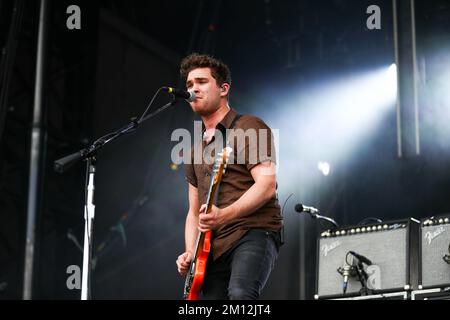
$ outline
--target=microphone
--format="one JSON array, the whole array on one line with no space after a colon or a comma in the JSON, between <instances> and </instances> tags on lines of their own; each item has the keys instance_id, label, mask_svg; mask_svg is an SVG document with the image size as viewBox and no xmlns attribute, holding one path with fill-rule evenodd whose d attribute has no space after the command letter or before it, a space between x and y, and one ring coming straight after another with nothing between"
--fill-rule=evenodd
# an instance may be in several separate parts
<instances>
[{"instance_id":1,"label":"microphone","mask_svg":"<svg viewBox=\"0 0 450 320\"><path fill-rule=\"evenodd\" d=\"M351 266L347 264L343 267L342 271L343 279L343 294L345 294L347 290L348 285L348 281L350 273L351 267Z\"/></svg>"},{"instance_id":2,"label":"microphone","mask_svg":"<svg viewBox=\"0 0 450 320\"><path fill-rule=\"evenodd\" d=\"M196 98L196 96L194 92L193 91L189 91L179 90L172 87L162 87L163 90L174 95L176 97L182 98L186 100L187 102L191 102L195 100Z\"/></svg>"},{"instance_id":3,"label":"microphone","mask_svg":"<svg viewBox=\"0 0 450 320\"><path fill-rule=\"evenodd\" d=\"M371 260L370 260L364 256L354 252L355 251L349 251L349 253L350 253L359 260L359 261L364 263L368 265L372 265L372 264Z\"/></svg>"},{"instance_id":4,"label":"microphone","mask_svg":"<svg viewBox=\"0 0 450 320\"><path fill-rule=\"evenodd\" d=\"M352 259L351 264L350 264L346 261L344 266L337 269L338 273L340 273L343 277L342 290L343 288L343 294L345 294L347 290L348 286L348 282L350 277L354 277L357 275L356 272L356 264L355 259L353 256Z\"/></svg>"},{"instance_id":5,"label":"microphone","mask_svg":"<svg viewBox=\"0 0 450 320\"><path fill-rule=\"evenodd\" d=\"M300 213L302 212L306 212L311 214L315 214L319 212L319 210L313 207L311 207L305 206L299 203L300 204L296 204L295 209L296 211Z\"/></svg>"}]
</instances>

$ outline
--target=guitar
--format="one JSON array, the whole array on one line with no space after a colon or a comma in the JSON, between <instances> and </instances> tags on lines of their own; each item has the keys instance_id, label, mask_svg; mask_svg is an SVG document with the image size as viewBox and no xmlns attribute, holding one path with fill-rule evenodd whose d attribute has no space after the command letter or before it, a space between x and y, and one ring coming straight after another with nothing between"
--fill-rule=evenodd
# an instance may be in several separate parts
<instances>
[{"instance_id":1,"label":"guitar","mask_svg":"<svg viewBox=\"0 0 450 320\"><path fill-rule=\"evenodd\" d=\"M184 289L183 299L188 300L198 300L203 283L205 275L206 266L211 247L212 230L205 232L200 232L197 238L195 250L191 265L186 277ZM221 153L218 153L214 164L214 167L206 203L207 206L206 213L210 213L219 186L226 169L230 154L233 148L227 147L223 149Z\"/></svg>"}]
</instances>

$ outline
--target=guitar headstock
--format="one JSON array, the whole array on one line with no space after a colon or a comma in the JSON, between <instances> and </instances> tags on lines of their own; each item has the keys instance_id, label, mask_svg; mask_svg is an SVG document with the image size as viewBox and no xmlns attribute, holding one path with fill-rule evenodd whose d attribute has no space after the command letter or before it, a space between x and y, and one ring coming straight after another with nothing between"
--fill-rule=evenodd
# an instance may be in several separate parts
<instances>
[{"instance_id":1,"label":"guitar headstock","mask_svg":"<svg viewBox=\"0 0 450 320\"><path fill-rule=\"evenodd\" d=\"M224 147L221 152L217 154L214 164L213 170L214 184L216 184L220 182L223 174L225 173L231 153L234 150L230 147Z\"/></svg>"}]
</instances>

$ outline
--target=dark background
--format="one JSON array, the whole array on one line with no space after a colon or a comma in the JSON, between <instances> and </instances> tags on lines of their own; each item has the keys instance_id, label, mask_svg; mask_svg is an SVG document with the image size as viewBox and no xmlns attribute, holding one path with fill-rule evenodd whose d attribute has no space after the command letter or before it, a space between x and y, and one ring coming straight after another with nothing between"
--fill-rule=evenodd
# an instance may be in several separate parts
<instances>
[{"instance_id":1,"label":"dark background","mask_svg":"<svg viewBox=\"0 0 450 320\"><path fill-rule=\"evenodd\" d=\"M43 299L79 299L80 290L69 290L66 285L68 266L82 264L82 252L73 241L74 237L83 245L83 216L85 164L81 163L62 175L53 171L53 161L85 147L97 138L127 123L130 118L141 114L158 88L167 85L183 88L178 75L180 58L191 52L209 53L224 60L230 67L233 81L230 105L240 112L260 116L273 128L279 130L278 194L284 209L286 242L263 295L265 299L312 299L314 294L316 233L326 227L294 211L294 204L300 202L317 207L343 225L353 225L368 217L391 220L413 217L420 219L450 211L449 120L450 98L445 87L449 77L450 3L440 0L416 1L417 52L420 76L419 95L421 154L397 156L396 112L394 103L369 135L356 125L351 137L362 137L346 155L339 147L350 144L348 140L324 141L333 138L333 126L340 123L326 118L339 104L330 104L318 110L325 120L306 117L315 108L314 103L300 103L315 87L320 92L312 98L329 95L329 84L362 72L389 67L394 61L392 1L296 0L204 1L50 1L44 89L44 155L39 184L33 297ZM184 250L184 221L187 210L187 188L182 167L171 166L172 132L179 127L193 131L192 121L196 118L185 101L144 123L138 131L114 141L99 152L95 185L94 268L92 279L92 294L95 299L180 299L184 282L176 272L175 259ZM5 0L0 3L0 45L11 51L8 62L2 54L0 144L0 298L19 299L22 295L31 134L39 9L38 2ZM373 3L381 7L381 30L368 30L366 8ZM66 8L73 3L81 8L81 30L68 30ZM331 174L324 177L317 169L317 161L331 161ZM162 94L156 100L152 110L170 100Z\"/></svg>"}]
</instances>

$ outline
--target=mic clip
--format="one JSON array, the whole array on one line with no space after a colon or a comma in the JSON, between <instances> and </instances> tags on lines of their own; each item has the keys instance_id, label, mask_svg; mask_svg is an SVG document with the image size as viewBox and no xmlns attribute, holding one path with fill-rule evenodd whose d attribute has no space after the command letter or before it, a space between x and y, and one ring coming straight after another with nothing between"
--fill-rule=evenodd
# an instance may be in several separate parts
<instances>
[{"instance_id":1,"label":"mic clip","mask_svg":"<svg viewBox=\"0 0 450 320\"><path fill-rule=\"evenodd\" d=\"M446 254L443 256L443 260L448 264L450 264L450 254Z\"/></svg>"}]
</instances>

